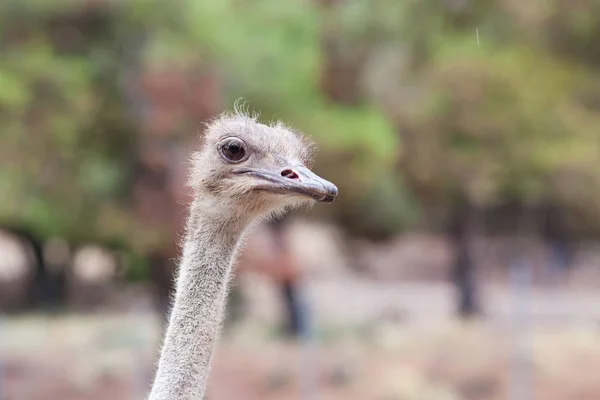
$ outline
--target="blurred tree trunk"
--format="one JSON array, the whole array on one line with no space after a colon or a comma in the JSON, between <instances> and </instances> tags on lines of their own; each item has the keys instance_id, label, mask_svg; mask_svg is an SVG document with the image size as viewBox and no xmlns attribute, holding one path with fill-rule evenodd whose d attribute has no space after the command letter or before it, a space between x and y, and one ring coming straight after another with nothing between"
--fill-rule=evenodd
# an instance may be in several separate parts
<instances>
[{"instance_id":1,"label":"blurred tree trunk","mask_svg":"<svg viewBox=\"0 0 600 400\"><path fill-rule=\"evenodd\" d=\"M170 310L171 294L174 289L174 284L175 270L176 266L174 261L161 252L155 252L148 257L150 280L153 286L154 296L156 306L162 317L164 317L163 324L165 324L168 320Z\"/></svg>"},{"instance_id":2,"label":"blurred tree trunk","mask_svg":"<svg viewBox=\"0 0 600 400\"><path fill-rule=\"evenodd\" d=\"M324 22L321 27L319 42L321 50L322 61L319 86L321 90L329 100L338 104L348 106L358 105L361 101L360 84L360 76L367 58L368 47L362 42L356 39L348 40L340 30L337 21L339 11L336 6L343 2L338 0L322 0L316 2L321 8Z\"/></svg>"},{"instance_id":3,"label":"blurred tree trunk","mask_svg":"<svg viewBox=\"0 0 600 400\"><path fill-rule=\"evenodd\" d=\"M454 218L451 229L451 234L454 244L456 250L454 262L452 269L452 280L455 286L457 295L457 312L460 318L469 318L480 314L481 310L478 294L476 274L476 267L472 249L475 239L482 234L481 229L481 211L467 199L460 199Z\"/></svg>"},{"instance_id":4,"label":"blurred tree trunk","mask_svg":"<svg viewBox=\"0 0 600 400\"><path fill-rule=\"evenodd\" d=\"M548 205L545 210L545 223L542 230L542 234L550 248L551 256L551 261L549 267L545 272L550 276L547 276L551 282L556 283L560 282L568 271L572 264L574 252L572 241L566 219L566 213L563 207L555 205Z\"/></svg>"}]
</instances>

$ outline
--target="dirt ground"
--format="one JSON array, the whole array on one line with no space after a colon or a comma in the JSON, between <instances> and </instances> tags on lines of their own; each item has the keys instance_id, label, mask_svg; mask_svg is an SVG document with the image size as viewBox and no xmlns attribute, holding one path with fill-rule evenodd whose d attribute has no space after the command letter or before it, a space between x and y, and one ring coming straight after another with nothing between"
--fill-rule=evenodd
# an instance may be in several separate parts
<instances>
[{"instance_id":1,"label":"dirt ground","mask_svg":"<svg viewBox=\"0 0 600 400\"><path fill-rule=\"evenodd\" d=\"M275 337L273 329L247 322L235 326L224 338L217 352L207 398L214 400L337 399L384 400L488 400L518 398L510 395L519 390L529 391L527 375L531 366L531 396L519 397L540 400L600 400L600 329L594 324L536 327L527 341L522 342L523 348L531 350L531 360L516 358L514 332L502 325L486 322L459 323L455 321L441 320L424 323L408 323L400 320L351 328L320 327L313 344L286 342ZM0 329L0 400L142 400L149 387L160 331L157 316L150 314L74 315L56 317L28 316L3 320Z\"/></svg>"}]
</instances>

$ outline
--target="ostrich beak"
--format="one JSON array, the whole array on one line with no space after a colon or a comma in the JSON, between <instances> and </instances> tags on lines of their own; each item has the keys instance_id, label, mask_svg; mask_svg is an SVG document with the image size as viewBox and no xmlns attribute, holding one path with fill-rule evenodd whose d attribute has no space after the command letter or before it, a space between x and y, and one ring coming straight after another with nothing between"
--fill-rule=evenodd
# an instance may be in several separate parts
<instances>
[{"instance_id":1,"label":"ostrich beak","mask_svg":"<svg viewBox=\"0 0 600 400\"><path fill-rule=\"evenodd\" d=\"M256 188L258 190L268 191L273 193L286 194L300 194L311 198L319 202L332 203L338 195L338 188L332 183L322 178L303 165L299 164L278 170L246 168L240 168L233 171L234 174L245 174L250 175L262 181Z\"/></svg>"}]
</instances>

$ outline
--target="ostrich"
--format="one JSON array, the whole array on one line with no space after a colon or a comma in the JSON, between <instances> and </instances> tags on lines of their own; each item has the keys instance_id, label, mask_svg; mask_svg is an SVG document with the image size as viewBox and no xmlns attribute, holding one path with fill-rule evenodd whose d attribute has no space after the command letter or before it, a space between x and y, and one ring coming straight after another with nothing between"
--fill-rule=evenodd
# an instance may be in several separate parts
<instances>
[{"instance_id":1,"label":"ostrich","mask_svg":"<svg viewBox=\"0 0 600 400\"><path fill-rule=\"evenodd\" d=\"M332 203L338 192L336 186L311 172L306 166L310 160L312 147L303 137L280 122L269 125L258 123L256 115L251 116L235 107L235 112L221 115L207 126L202 147L193 157L189 184L193 191L193 200L190 206L173 304L149 400L182 400L203 399L213 352L220 330L232 268L240 242L248 228L258 221L281 214L287 210L319 202Z\"/></svg>"}]
</instances>

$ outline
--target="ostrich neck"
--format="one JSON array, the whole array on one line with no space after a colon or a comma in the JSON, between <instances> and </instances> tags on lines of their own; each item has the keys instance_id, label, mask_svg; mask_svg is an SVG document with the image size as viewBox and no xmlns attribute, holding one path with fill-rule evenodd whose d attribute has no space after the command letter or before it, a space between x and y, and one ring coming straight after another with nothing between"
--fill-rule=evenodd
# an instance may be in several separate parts
<instances>
[{"instance_id":1,"label":"ostrich neck","mask_svg":"<svg viewBox=\"0 0 600 400\"><path fill-rule=\"evenodd\" d=\"M238 221L228 221L207 211L212 208L207 205L193 204L190 213L182 258L177 278L175 299L168 326L154 383L149 400L201 400L204 395L212 356L224 312L227 290L232 268L232 263L238 243L246 225Z\"/></svg>"}]
</instances>

